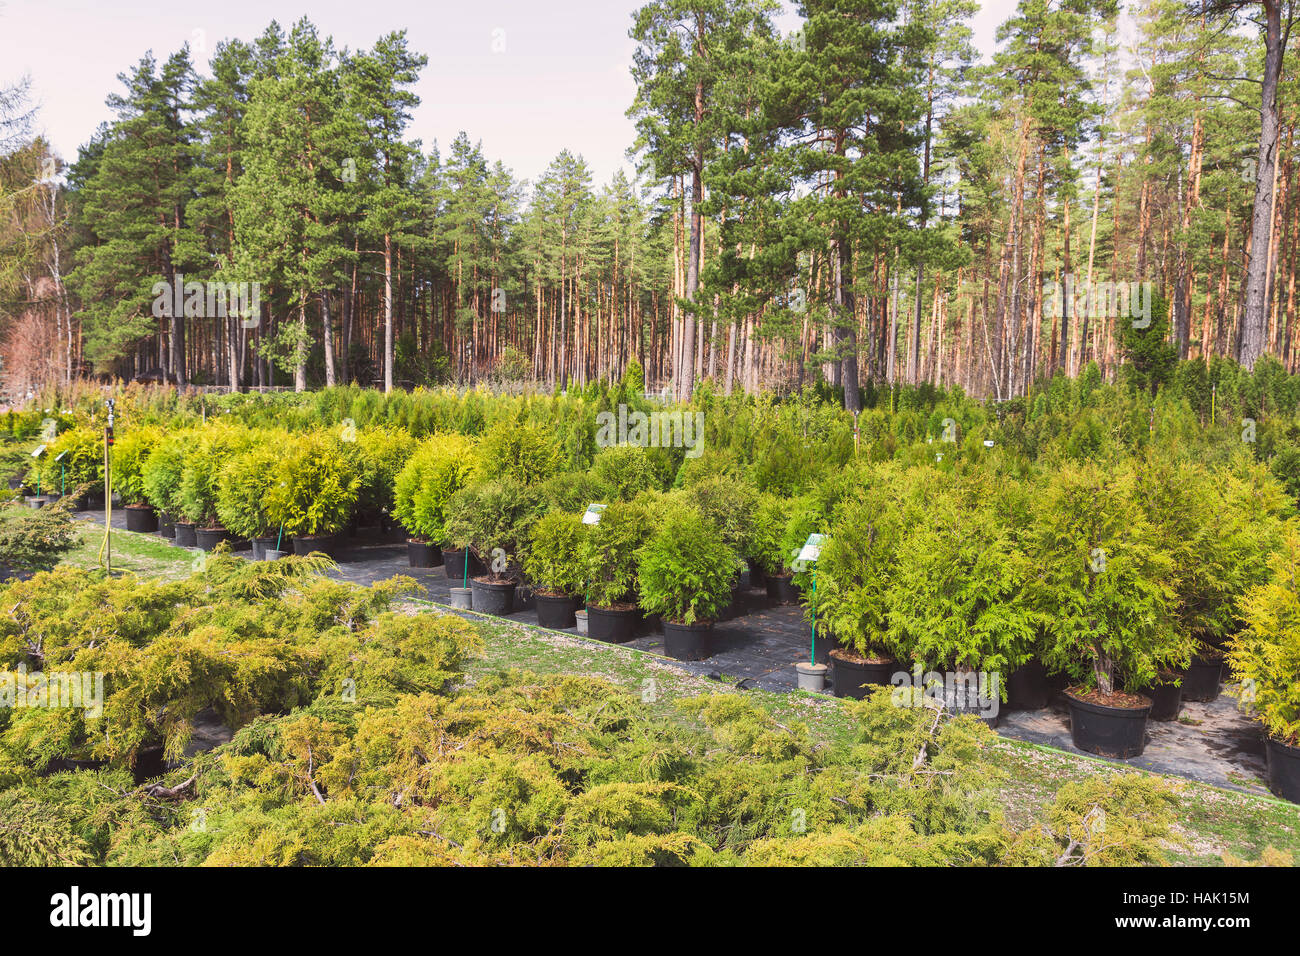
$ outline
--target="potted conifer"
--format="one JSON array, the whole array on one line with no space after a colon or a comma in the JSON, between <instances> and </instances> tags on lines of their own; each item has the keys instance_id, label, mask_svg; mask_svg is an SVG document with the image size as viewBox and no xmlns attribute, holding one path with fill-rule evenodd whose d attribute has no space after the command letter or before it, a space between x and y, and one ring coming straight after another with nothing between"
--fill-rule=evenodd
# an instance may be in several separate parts
<instances>
[{"instance_id":1,"label":"potted conifer","mask_svg":"<svg viewBox=\"0 0 1300 956\"><path fill-rule=\"evenodd\" d=\"M158 530L158 518L156 510L148 501L143 480L143 468L150 454L161 438L161 430L148 426L140 426L125 430L115 442L111 458L112 486L125 504L127 530L142 533L150 533Z\"/></svg>"},{"instance_id":2,"label":"potted conifer","mask_svg":"<svg viewBox=\"0 0 1300 956\"><path fill-rule=\"evenodd\" d=\"M446 527L447 505L453 495L465 487L474 471L477 462L474 440L456 434L440 434L429 438L419 444L395 479L393 495L395 516L408 533L408 562L414 568L444 567L448 578L460 578L464 569L464 555L448 554Z\"/></svg>"},{"instance_id":3,"label":"potted conifer","mask_svg":"<svg viewBox=\"0 0 1300 956\"><path fill-rule=\"evenodd\" d=\"M1280 797L1300 804L1300 583L1300 531L1289 529L1282 547L1268 562L1272 577L1267 582L1252 588L1243 601L1246 629L1228 644L1228 660L1235 679L1241 683L1238 692L1244 706L1252 711L1265 730L1269 789Z\"/></svg>"},{"instance_id":4,"label":"potted conifer","mask_svg":"<svg viewBox=\"0 0 1300 956\"><path fill-rule=\"evenodd\" d=\"M538 520L531 530L522 557L523 570L533 583L539 624L546 628L565 629L577 626L575 615L580 605L584 577L580 552L586 529L581 516L562 512L552 512Z\"/></svg>"},{"instance_id":5,"label":"potted conifer","mask_svg":"<svg viewBox=\"0 0 1300 956\"><path fill-rule=\"evenodd\" d=\"M626 502L616 501L608 504L601 515L599 523L589 527L580 550L584 576L587 583L586 606L588 635L594 639L615 643L624 643L635 636L639 618L635 597L637 590L638 552L650 534L652 523L648 508L643 501Z\"/></svg>"},{"instance_id":6,"label":"potted conifer","mask_svg":"<svg viewBox=\"0 0 1300 956\"><path fill-rule=\"evenodd\" d=\"M712 632L716 616L731 600L736 553L720 538L714 525L692 506L681 504L670 509L638 553L637 591L641 607L662 618L665 654L677 660L703 660L713 655Z\"/></svg>"},{"instance_id":7,"label":"potted conifer","mask_svg":"<svg viewBox=\"0 0 1300 956\"><path fill-rule=\"evenodd\" d=\"M1074 745L1086 751L1119 758L1138 756L1143 750L1151 699L1140 691L1155 682L1159 670L1185 662L1190 653L1190 637L1174 625L1173 561L1160 547L1160 539L1138 503L1136 477L1131 469L1114 470L1087 463L1056 472L1041 493L1028 551L1035 573L1028 586L1029 599L1045 621L1047 662L1065 669L1076 683L1066 691Z\"/></svg>"},{"instance_id":8,"label":"potted conifer","mask_svg":"<svg viewBox=\"0 0 1300 956\"><path fill-rule=\"evenodd\" d=\"M514 611L515 593L520 579L517 557L533 525L541 517L542 502L540 494L512 477L476 482L453 495L447 506L446 534L452 543L477 557L485 570L469 579L474 610L497 615L508 615Z\"/></svg>"},{"instance_id":9,"label":"potted conifer","mask_svg":"<svg viewBox=\"0 0 1300 956\"><path fill-rule=\"evenodd\" d=\"M281 528L291 539L294 553L300 556L319 551L333 558L337 555L340 535L350 521L360 488L360 480L353 458L344 451L336 434L317 432L300 436L291 442L279 466L280 479L269 486L266 495L266 511L272 526Z\"/></svg>"}]
</instances>

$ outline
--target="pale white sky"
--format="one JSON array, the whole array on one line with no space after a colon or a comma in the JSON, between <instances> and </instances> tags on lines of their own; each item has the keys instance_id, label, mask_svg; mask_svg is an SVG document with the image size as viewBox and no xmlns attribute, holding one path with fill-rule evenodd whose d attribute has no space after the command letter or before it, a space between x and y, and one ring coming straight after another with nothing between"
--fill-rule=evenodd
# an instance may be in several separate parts
<instances>
[{"instance_id":1,"label":"pale white sky","mask_svg":"<svg viewBox=\"0 0 1300 956\"><path fill-rule=\"evenodd\" d=\"M223 38L255 39L273 18L286 28L305 14L340 46L363 49L391 30L407 28L409 47L430 57L417 90L422 99L409 132L429 146L435 139L444 149L461 129L481 143L489 161L500 159L519 176L534 180L563 147L585 155L599 185L621 167L632 170L624 154L635 134L624 113L635 93L628 70L634 45L627 35L638 0L317 0L309 4L276 0L169 0L0 0L0 82L9 82L28 72L41 108L38 125L64 159L72 160L100 122L112 118L104 97L120 88L116 78L151 48L160 61L187 41L203 73L212 47ZM1015 10L1016 0L985 0L974 24L977 45L986 55L993 50L995 30ZM787 32L797 27L798 19L791 11L778 24Z\"/></svg>"}]
</instances>

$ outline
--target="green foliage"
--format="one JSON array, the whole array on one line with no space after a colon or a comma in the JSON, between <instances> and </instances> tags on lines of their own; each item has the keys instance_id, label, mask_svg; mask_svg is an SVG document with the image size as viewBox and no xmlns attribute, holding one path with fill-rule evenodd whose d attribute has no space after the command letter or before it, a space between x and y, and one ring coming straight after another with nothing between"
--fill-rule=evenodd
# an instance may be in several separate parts
<instances>
[{"instance_id":1,"label":"green foliage","mask_svg":"<svg viewBox=\"0 0 1300 956\"><path fill-rule=\"evenodd\" d=\"M187 449L179 487L175 497L181 517L201 527L210 528L217 524L217 500L219 476L225 465L256 439L247 429L223 423L216 423L198 433L193 444Z\"/></svg>"},{"instance_id":2,"label":"green foliage","mask_svg":"<svg viewBox=\"0 0 1300 956\"><path fill-rule=\"evenodd\" d=\"M624 602L637 592L638 553L652 531L651 517L644 502L612 502L605 509L598 524L589 528L581 550L584 575L587 581L587 600L590 605L609 607Z\"/></svg>"},{"instance_id":3,"label":"green foliage","mask_svg":"<svg viewBox=\"0 0 1300 956\"><path fill-rule=\"evenodd\" d=\"M143 471L145 463L162 436L161 430L151 426L138 426L125 431L117 437L110 456L112 487L126 504L145 504L147 500L143 477Z\"/></svg>"},{"instance_id":4,"label":"green foliage","mask_svg":"<svg viewBox=\"0 0 1300 956\"><path fill-rule=\"evenodd\" d=\"M788 554L784 547L785 531L791 516L791 502L774 494L762 493L758 498L746 554L763 572L774 576L788 570Z\"/></svg>"},{"instance_id":5,"label":"green foliage","mask_svg":"<svg viewBox=\"0 0 1300 956\"><path fill-rule=\"evenodd\" d=\"M484 434L479 450L481 475L487 478L511 478L526 485L537 483L554 474L561 466L561 451L552 431L540 423L504 420L497 423Z\"/></svg>"},{"instance_id":6,"label":"green foliage","mask_svg":"<svg viewBox=\"0 0 1300 956\"><path fill-rule=\"evenodd\" d=\"M445 527L447 505L454 494L464 488L477 466L477 452L474 440L456 434L435 435L418 445L394 481L394 513L406 529L417 538L440 544L447 539Z\"/></svg>"},{"instance_id":7,"label":"green foliage","mask_svg":"<svg viewBox=\"0 0 1300 956\"><path fill-rule=\"evenodd\" d=\"M283 478L284 447L288 440L288 435L273 436L264 432L261 439L253 448L233 455L220 470L217 483L216 513L221 525L237 536L249 538L270 536L279 526L267 511L268 494Z\"/></svg>"},{"instance_id":8,"label":"green foliage","mask_svg":"<svg viewBox=\"0 0 1300 956\"><path fill-rule=\"evenodd\" d=\"M581 595L585 578L582 562L582 547L587 528L580 515L555 511L546 515L536 522L530 531L522 560L523 569L532 582L549 592L562 595L575 596Z\"/></svg>"},{"instance_id":9,"label":"green foliage","mask_svg":"<svg viewBox=\"0 0 1300 956\"><path fill-rule=\"evenodd\" d=\"M714 619L731 602L731 588L735 575L736 554L720 536L716 528L696 509L688 506L679 506L669 511L638 553L637 591L641 607L672 622L689 625Z\"/></svg>"},{"instance_id":10,"label":"green foliage","mask_svg":"<svg viewBox=\"0 0 1300 956\"><path fill-rule=\"evenodd\" d=\"M1152 685L1160 668L1178 666L1188 660L1192 639L1174 626L1173 560L1159 546L1157 534L1138 503L1137 477L1131 467L1116 471L1087 464L1055 473L1040 492L1034 522L1027 535L1028 554L1036 570L1026 597L1042 615L1047 637L1045 664L1065 670L1085 685L1109 694L1120 686L1136 690Z\"/></svg>"},{"instance_id":11,"label":"green foliage","mask_svg":"<svg viewBox=\"0 0 1300 956\"><path fill-rule=\"evenodd\" d=\"M273 526L282 526L287 534L295 536L333 535L342 531L352 516L360 488L360 480L355 461L339 437L331 433L317 432L298 437L283 450L279 481L268 487L265 503L265 511Z\"/></svg>"},{"instance_id":12,"label":"green foliage","mask_svg":"<svg viewBox=\"0 0 1300 956\"><path fill-rule=\"evenodd\" d=\"M393 512L395 505L395 481L415 451L416 443L407 431L391 426L359 430L355 437L360 473L360 484L357 507L357 513L372 517L382 512Z\"/></svg>"},{"instance_id":13,"label":"green foliage","mask_svg":"<svg viewBox=\"0 0 1300 956\"><path fill-rule=\"evenodd\" d=\"M70 512L71 499L65 498L38 509L32 509L11 502L0 505L0 567L6 574L13 571L30 572L52 568L62 554L81 543L81 538Z\"/></svg>"},{"instance_id":14,"label":"green foliage","mask_svg":"<svg viewBox=\"0 0 1300 956\"><path fill-rule=\"evenodd\" d=\"M759 505L759 494L751 484L744 480L723 475L713 475L694 483L685 489L685 500L700 512L712 526L718 538L738 555L750 556L752 549L756 517Z\"/></svg>"},{"instance_id":15,"label":"green foliage","mask_svg":"<svg viewBox=\"0 0 1300 956\"><path fill-rule=\"evenodd\" d=\"M39 464L41 471L41 485L44 490L59 490L63 481L68 492L80 486L102 490L104 479L104 438L102 430L86 426L77 426L62 432L48 444ZM55 462L60 455L64 456L61 462Z\"/></svg>"},{"instance_id":16,"label":"green foliage","mask_svg":"<svg viewBox=\"0 0 1300 956\"><path fill-rule=\"evenodd\" d=\"M659 489L661 484L655 466L645 448L634 445L615 445L602 449L596 454L591 471L595 484L601 491L600 500L615 500L630 501L642 492Z\"/></svg>"},{"instance_id":17,"label":"green foliage","mask_svg":"<svg viewBox=\"0 0 1300 956\"><path fill-rule=\"evenodd\" d=\"M470 547L485 565L491 567L494 563L494 551L501 549L508 561L517 562L533 526L542 515L543 503L538 491L510 478L475 482L453 495L447 504L446 534L450 542L458 548ZM502 570L494 569L494 573L506 573Z\"/></svg>"},{"instance_id":18,"label":"green foliage","mask_svg":"<svg viewBox=\"0 0 1300 956\"><path fill-rule=\"evenodd\" d=\"M1270 561L1271 578L1250 591L1244 598L1245 629L1230 644L1228 659L1234 675L1242 684L1243 704L1251 708L1270 736L1290 746L1300 746L1300 583L1300 531L1293 524L1288 527L1283 547Z\"/></svg>"},{"instance_id":19,"label":"green foliage","mask_svg":"<svg viewBox=\"0 0 1300 956\"><path fill-rule=\"evenodd\" d=\"M181 431L166 436L156 445L143 466L141 476L145 495L149 503L156 509L169 515L174 519L182 516L179 496L186 457L197 438L192 431Z\"/></svg>"}]
</instances>

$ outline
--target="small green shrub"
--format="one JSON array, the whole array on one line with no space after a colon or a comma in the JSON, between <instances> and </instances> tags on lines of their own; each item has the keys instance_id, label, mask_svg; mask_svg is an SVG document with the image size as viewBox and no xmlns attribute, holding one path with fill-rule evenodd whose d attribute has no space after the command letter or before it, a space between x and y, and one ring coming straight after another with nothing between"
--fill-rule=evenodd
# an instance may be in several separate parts
<instances>
[{"instance_id":1,"label":"small green shrub","mask_svg":"<svg viewBox=\"0 0 1300 956\"><path fill-rule=\"evenodd\" d=\"M217 484L217 515L223 527L242 538L268 537L277 527L266 509L269 490L282 479L283 446L288 440L288 435L279 435L273 440L264 440L255 447L233 456L221 470Z\"/></svg>"},{"instance_id":2,"label":"small green shrub","mask_svg":"<svg viewBox=\"0 0 1300 956\"><path fill-rule=\"evenodd\" d=\"M110 457L112 481L112 487L127 505L138 505L147 503L143 474L144 465L162 437L161 429L149 426L140 426L125 431L116 440Z\"/></svg>"},{"instance_id":3,"label":"small green shrub","mask_svg":"<svg viewBox=\"0 0 1300 956\"><path fill-rule=\"evenodd\" d=\"M721 539L713 525L695 508L682 506L673 510L653 533L638 554L638 593L640 605L646 610L672 622L689 625L714 619L731 601L736 558L735 552Z\"/></svg>"},{"instance_id":4,"label":"small green shrub","mask_svg":"<svg viewBox=\"0 0 1300 956\"><path fill-rule=\"evenodd\" d=\"M230 459L256 440L253 433L243 427L217 423L197 432L197 439L187 451L176 499L184 519L203 528L211 528L217 525L217 481L223 467Z\"/></svg>"},{"instance_id":5,"label":"small green shrub","mask_svg":"<svg viewBox=\"0 0 1300 956\"><path fill-rule=\"evenodd\" d=\"M104 439L102 430L85 426L77 426L60 433L47 447L39 464L42 490L53 491L64 487L69 492L81 485L102 491L104 479ZM57 460L62 455L62 461Z\"/></svg>"},{"instance_id":6,"label":"small green shrub","mask_svg":"<svg viewBox=\"0 0 1300 956\"><path fill-rule=\"evenodd\" d=\"M1228 658L1233 674L1242 684L1243 702L1253 708L1256 717L1271 737L1289 746L1300 746L1300 582L1300 531L1293 526L1289 529L1283 549L1269 562L1272 574L1269 581L1251 590L1244 599L1246 629L1230 643Z\"/></svg>"},{"instance_id":7,"label":"small green shrub","mask_svg":"<svg viewBox=\"0 0 1300 956\"><path fill-rule=\"evenodd\" d=\"M394 514L406 529L417 538L428 542L441 543L447 540L445 527L447 503L454 494L466 486L477 466L478 459L474 440L454 433L436 435L420 443L394 481Z\"/></svg>"},{"instance_id":8,"label":"small green shrub","mask_svg":"<svg viewBox=\"0 0 1300 956\"><path fill-rule=\"evenodd\" d=\"M355 438L360 468L360 488L357 506L358 513L373 518L382 513L392 513L395 507L395 481L416 448L416 442L407 431L390 426L360 430Z\"/></svg>"},{"instance_id":9,"label":"small green shrub","mask_svg":"<svg viewBox=\"0 0 1300 956\"><path fill-rule=\"evenodd\" d=\"M477 482L452 495L447 507L446 535L457 548L470 547L493 574L499 576L507 574L509 562L517 562L533 524L544 514L540 492L517 481L508 478Z\"/></svg>"},{"instance_id":10,"label":"small green shrub","mask_svg":"<svg viewBox=\"0 0 1300 956\"><path fill-rule=\"evenodd\" d=\"M480 462L481 476L485 478L512 478L525 485L534 485L555 474L560 468L562 455L553 431L542 424L528 423L512 420L502 420L491 427L483 437L480 448Z\"/></svg>"},{"instance_id":11,"label":"small green shrub","mask_svg":"<svg viewBox=\"0 0 1300 956\"><path fill-rule=\"evenodd\" d=\"M594 459L592 474L601 491L600 499L630 501L640 493L660 487L658 473L647 451L643 447L632 445L616 445L599 450Z\"/></svg>"},{"instance_id":12,"label":"small green shrub","mask_svg":"<svg viewBox=\"0 0 1300 956\"><path fill-rule=\"evenodd\" d=\"M588 603L602 607L610 607L624 602L637 592L638 551L650 535L652 524L648 510L642 502L611 502L604 511L599 523L589 528L582 547L583 564L587 583Z\"/></svg>"},{"instance_id":13,"label":"small green shrub","mask_svg":"<svg viewBox=\"0 0 1300 956\"><path fill-rule=\"evenodd\" d=\"M360 480L354 463L337 436L331 433L316 432L299 437L289 445L283 458L280 481L271 485L267 492L265 510L273 526L282 526L287 534L298 537L332 535L341 532L351 518L360 488Z\"/></svg>"},{"instance_id":14,"label":"small green shrub","mask_svg":"<svg viewBox=\"0 0 1300 956\"><path fill-rule=\"evenodd\" d=\"M146 499L157 510L177 519L182 517L179 497L182 476L189 448L196 440L195 432L187 430L166 436L155 447L146 460L142 469L141 478Z\"/></svg>"},{"instance_id":15,"label":"small green shrub","mask_svg":"<svg viewBox=\"0 0 1300 956\"><path fill-rule=\"evenodd\" d=\"M583 525L581 516L562 512L551 512L540 519L531 529L523 555L522 566L530 580L550 593L569 596L581 595L585 578L581 552L587 526Z\"/></svg>"}]
</instances>

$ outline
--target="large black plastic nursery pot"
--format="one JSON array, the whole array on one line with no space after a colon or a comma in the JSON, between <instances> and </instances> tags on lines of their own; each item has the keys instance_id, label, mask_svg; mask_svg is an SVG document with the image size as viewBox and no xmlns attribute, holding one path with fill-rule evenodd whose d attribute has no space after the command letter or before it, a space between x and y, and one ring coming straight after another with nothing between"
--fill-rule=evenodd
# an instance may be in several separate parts
<instances>
[{"instance_id":1,"label":"large black plastic nursery pot","mask_svg":"<svg viewBox=\"0 0 1300 956\"><path fill-rule=\"evenodd\" d=\"M431 543L412 539L408 539L407 543L409 566L413 568L433 568L441 565L443 561L442 552L439 547Z\"/></svg>"},{"instance_id":2,"label":"large black plastic nursery pot","mask_svg":"<svg viewBox=\"0 0 1300 956\"><path fill-rule=\"evenodd\" d=\"M1147 691L1152 703L1148 719L1158 721L1171 721L1176 719L1181 711L1182 697L1182 688L1177 681L1184 676L1184 672L1174 673L1163 673L1159 675L1154 686Z\"/></svg>"},{"instance_id":3,"label":"large black plastic nursery pot","mask_svg":"<svg viewBox=\"0 0 1300 956\"><path fill-rule=\"evenodd\" d=\"M713 655L713 622L699 622L689 625L681 624L665 619L662 622L665 654L673 659L685 661L697 661L706 659Z\"/></svg>"},{"instance_id":4,"label":"large black plastic nursery pot","mask_svg":"<svg viewBox=\"0 0 1300 956\"><path fill-rule=\"evenodd\" d=\"M176 533L175 523L167 513L163 512L158 512L158 526L157 531L159 535L165 538L174 538Z\"/></svg>"},{"instance_id":5,"label":"large black plastic nursery pot","mask_svg":"<svg viewBox=\"0 0 1300 956\"><path fill-rule=\"evenodd\" d=\"M588 604L586 608L588 615L588 637L611 643L624 643L635 638L641 614L635 605L600 607Z\"/></svg>"},{"instance_id":6,"label":"large black plastic nursery pot","mask_svg":"<svg viewBox=\"0 0 1300 956\"><path fill-rule=\"evenodd\" d=\"M498 581L488 577L477 577L470 580L470 587L472 595L472 609L477 612L501 616L506 616L512 613L514 608L514 599L517 582L513 580Z\"/></svg>"},{"instance_id":7,"label":"large black plastic nursery pot","mask_svg":"<svg viewBox=\"0 0 1300 956\"><path fill-rule=\"evenodd\" d=\"M1202 702L1211 701L1219 697L1224 659L1221 655L1211 654L1194 657L1183 678L1182 691L1182 700Z\"/></svg>"},{"instance_id":8,"label":"large black plastic nursery pot","mask_svg":"<svg viewBox=\"0 0 1300 956\"><path fill-rule=\"evenodd\" d=\"M466 551L462 549L456 549L452 550L443 548L441 552L445 574L448 579L461 580L466 574ZM483 574L486 570L474 554L470 552L468 558L468 576L472 578Z\"/></svg>"},{"instance_id":9,"label":"large black plastic nursery pot","mask_svg":"<svg viewBox=\"0 0 1300 956\"><path fill-rule=\"evenodd\" d=\"M197 546L204 551L212 551L221 541L232 540L230 533L223 527L215 528L196 528L195 533Z\"/></svg>"},{"instance_id":10,"label":"large black plastic nursery pot","mask_svg":"<svg viewBox=\"0 0 1300 956\"><path fill-rule=\"evenodd\" d=\"M1052 688L1044 665L1034 658L1010 672L1006 678L1007 700L1005 706L1009 709L1018 709L1031 710L1045 708L1051 699Z\"/></svg>"},{"instance_id":11,"label":"large black plastic nursery pot","mask_svg":"<svg viewBox=\"0 0 1300 956\"><path fill-rule=\"evenodd\" d=\"M254 561L263 561L268 560L268 552L276 551L279 540L279 535L273 535L264 537L255 537L250 539L250 543L252 552L252 557Z\"/></svg>"},{"instance_id":12,"label":"large black plastic nursery pot","mask_svg":"<svg viewBox=\"0 0 1300 956\"><path fill-rule=\"evenodd\" d=\"M1151 706L1150 698L1132 695L1133 700L1142 702L1134 706L1112 706L1080 698L1074 692L1066 691L1066 698L1070 714L1072 738L1075 746L1089 753L1118 758L1138 757L1144 750L1146 728Z\"/></svg>"},{"instance_id":13,"label":"large black plastic nursery pot","mask_svg":"<svg viewBox=\"0 0 1300 956\"><path fill-rule=\"evenodd\" d=\"M303 556L316 552L321 552L332 558L336 558L339 547L340 535L335 534L331 535L292 536L292 547L295 555Z\"/></svg>"},{"instance_id":14,"label":"large black plastic nursery pot","mask_svg":"<svg viewBox=\"0 0 1300 956\"><path fill-rule=\"evenodd\" d=\"M780 605L798 604L800 591L798 587L794 584L792 575L784 575L782 576L767 576L765 581L768 597Z\"/></svg>"},{"instance_id":15,"label":"large black plastic nursery pot","mask_svg":"<svg viewBox=\"0 0 1300 956\"><path fill-rule=\"evenodd\" d=\"M152 507L148 505L139 505L134 504L125 506L127 531L142 533L151 533L158 530L158 516Z\"/></svg>"},{"instance_id":16,"label":"large black plastic nursery pot","mask_svg":"<svg viewBox=\"0 0 1300 956\"><path fill-rule=\"evenodd\" d=\"M836 696L855 699L865 699L871 687L889 685L892 675L899 667L892 658L865 658L841 648L829 651L833 689Z\"/></svg>"},{"instance_id":17,"label":"large black plastic nursery pot","mask_svg":"<svg viewBox=\"0 0 1300 956\"><path fill-rule=\"evenodd\" d=\"M1291 746L1270 737L1266 739L1269 789L1278 796L1295 803L1300 803L1300 747Z\"/></svg>"},{"instance_id":18,"label":"large black plastic nursery pot","mask_svg":"<svg viewBox=\"0 0 1300 956\"><path fill-rule=\"evenodd\" d=\"M579 600L565 595L557 595L538 591L534 593L539 625L546 628L561 630L576 627L576 612L582 604Z\"/></svg>"},{"instance_id":19,"label":"large black plastic nursery pot","mask_svg":"<svg viewBox=\"0 0 1300 956\"><path fill-rule=\"evenodd\" d=\"M177 547L189 548L193 548L197 547L196 527L194 524L185 522L176 522L175 526L174 542Z\"/></svg>"}]
</instances>

